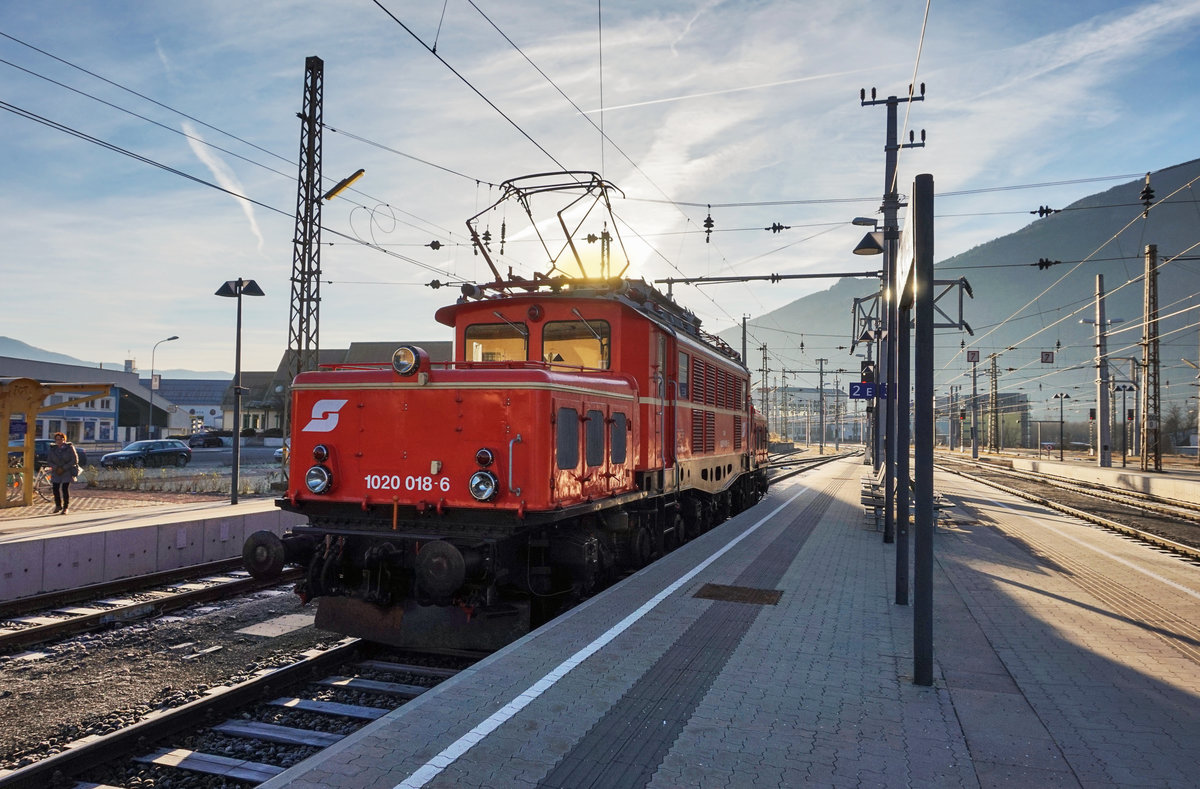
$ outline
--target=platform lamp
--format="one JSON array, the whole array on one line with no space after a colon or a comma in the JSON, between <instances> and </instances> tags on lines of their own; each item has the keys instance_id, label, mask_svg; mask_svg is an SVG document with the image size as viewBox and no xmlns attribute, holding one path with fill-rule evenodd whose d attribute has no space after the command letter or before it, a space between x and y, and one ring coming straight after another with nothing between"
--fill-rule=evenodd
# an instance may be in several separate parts
<instances>
[{"instance_id":1,"label":"platform lamp","mask_svg":"<svg viewBox=\"0 0 1200 789\"><path fill-rule=\"evenodd\" d=\"M152 349L152 365L150 383L149 414L149 423L148 438L155 438L153 418L154 410L154 393L156 388L155 375L155 356L158 345L170 341L178 340L179 336L171 336L155 343Z\"/></svg>"},{"instance_id":2,"label":"platform lamp","mask_svg":"<svg viewBox=\"0 0 1200 789\"><path fill-rule=\"evenodd\" d=\"M1060 462L1064 460L1063 453L1063 436L1064 432L1063 428L1064 424L1064 420L1063 411L1065 400L1071 397L1067 392L1058 392L1052 398L1060 400L1060 434L1059 438Z\"/></svg>"},{"instance_id":3,"label":"platform lamp","mask_svg":"<svg viewBox=\"0 0 1200 789\"><path fill-rule=\"evenodd\" d=\"M223 297L237 297L235 347L235 371L233 384L234 394L234 419L231 482L231 504L236 505L238 500L241 424L241 398L244 392L241 382L241 338L242 316L242 296L264 296L265 294L254 280L240 279L225 282L214 294Z\"/></svg>"}]
</instances>

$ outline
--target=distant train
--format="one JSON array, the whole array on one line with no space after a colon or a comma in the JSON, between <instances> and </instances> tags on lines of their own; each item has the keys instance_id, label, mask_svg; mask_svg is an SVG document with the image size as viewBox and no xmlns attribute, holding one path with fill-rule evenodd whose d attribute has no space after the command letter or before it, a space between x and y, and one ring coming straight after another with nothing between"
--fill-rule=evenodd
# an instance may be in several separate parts
<instances>
[{"instance_id":1,"label":"distant train","mask_svg":"<svg viewBox=\"0 0 1200 789\"><path fill-rule=\"evenodd\" d=\"M256 577L276 577L288 563L307 569L296 590L304 601L318 600L317 626L382 642L485 649L508 643L555 612L755 503L766 492L767 427L751 404L748 369L726 344L700 330L700 320L642 280L535 275L531 280L498 277L486 286L465 285L459 302L436 311L436 320L455 329L454 361L434 364L419 346L397 348L390 362L334 366L298 375L293 384L289 487L279 506L308 518L281 538L267 531L252 534L244 547L245 564ZM519 179L504 186L520 192L528 187ZM595 191L610 186L594 175Z\"/></svg>"}]
</instances>

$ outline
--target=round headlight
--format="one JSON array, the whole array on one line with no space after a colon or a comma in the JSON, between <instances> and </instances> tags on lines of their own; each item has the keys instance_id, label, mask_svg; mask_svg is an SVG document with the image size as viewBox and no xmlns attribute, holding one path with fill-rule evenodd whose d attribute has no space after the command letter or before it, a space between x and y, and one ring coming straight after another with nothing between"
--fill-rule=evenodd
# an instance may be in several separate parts
<instances>
[{"instance_id":1,"label":"round headlight","mask_svg":"<svg viewBox=\"0 0 1200 789\"><path fill-rule=\"evenodd\" d=\"M324 444L319 444L314 447L312 452L314 460L319 463L325 462L329 456L328 448Z\"/></svg>"},{"instance_id":2,"label":"round headlight","mask_svg":"<svg viewBox=\"0 0 1200 789\"><path fill-rule=\"evenodd\" d=\"M482 448L476 452L475 459L477 464L485 468L491 465L494 461L494 455L490 449Z\"/></svg>"},{"instance_id":3,"label":"round headlight","mask_svg":"<svg viewBox=\"0 0 1200 789\"><path fill-rule=\"evenodd\" d=\"M471 495L478 501L487 501L495 497L499 488L499 481L495 474L489 471L478 471L471 476L468 486Z\"/></svg>"},{"instance_id":4,"label":"round headlight","mask_svg":"<svg viewBox=\"0 0 1200 789\"><path fill-rule=\"evenodd\" d=\"M306 487L314 494L321 494L326 492L332 487L332 476L328 469L321 466L313 466L307 472L305 478Z\"/></svg>"},{"instance_id":5,"label":"round headlight","mask_svg":"<svg viewBox=\"0 0 1200 789\"><path fill-rule=\"evenodd\" d=\"M410 376L416 372L420 366L422 353L421 349L415 346L405 345L397 349L393 354L392 361L392 365L395 372L402 376Z\"/></svg>"}]
</instances>

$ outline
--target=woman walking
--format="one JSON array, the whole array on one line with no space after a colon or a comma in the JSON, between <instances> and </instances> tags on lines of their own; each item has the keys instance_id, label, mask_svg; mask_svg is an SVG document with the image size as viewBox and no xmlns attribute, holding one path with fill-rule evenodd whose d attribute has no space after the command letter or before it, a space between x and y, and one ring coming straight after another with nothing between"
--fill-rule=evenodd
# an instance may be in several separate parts
<instances>
[{"instance_id":1,"label":"woman walking","mask_svg":"<svg viewBox=\"0 0 1200 789\"><path fill-rule=\"evenodd\" d=\"M78 457L75 447L67 441L64 433L56 431L53 435L54 444L50 446L47 452L47 463L50 468L50 479L56 505L53 513L67 513L69 504L69 484L79 475Z\"/></svg>"}]
</instances>

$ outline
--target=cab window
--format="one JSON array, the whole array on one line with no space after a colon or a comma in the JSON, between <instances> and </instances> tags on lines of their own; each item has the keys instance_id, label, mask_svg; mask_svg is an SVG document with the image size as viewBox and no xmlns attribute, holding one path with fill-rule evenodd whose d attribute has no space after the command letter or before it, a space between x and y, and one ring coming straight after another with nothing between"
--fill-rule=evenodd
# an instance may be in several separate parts
<instances>
[{"instance_id":1,"label":"cab window","mask_svg":"<svg viewBox=\"0 0 1200 789\"><path fill-rule=\"evenodd\" d=\"M610 360L611 330L608 322L601 320L581 320L577 321L551 321L546 323L543 329L543 360L548 363L599 369L608 369Z\"/></svg>"},{"instance_id":2,"label":"cab window","mask_svg":"<svg viewBox=\"0 0 1200 789\"><path fill-rule=\"evenodd\" d=\"M500 324L472 324L466 328L464 337L465 343L465 360L472 362L494 362L523 361L527 360L528 344L528 330L524 324L498 323Z\"/></svg>"}]
</instances>

